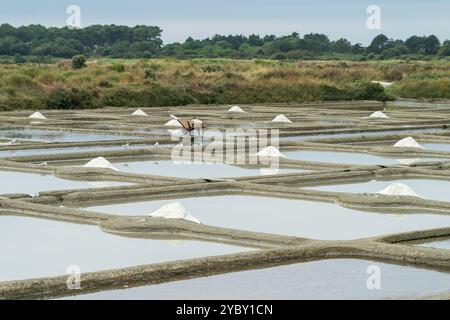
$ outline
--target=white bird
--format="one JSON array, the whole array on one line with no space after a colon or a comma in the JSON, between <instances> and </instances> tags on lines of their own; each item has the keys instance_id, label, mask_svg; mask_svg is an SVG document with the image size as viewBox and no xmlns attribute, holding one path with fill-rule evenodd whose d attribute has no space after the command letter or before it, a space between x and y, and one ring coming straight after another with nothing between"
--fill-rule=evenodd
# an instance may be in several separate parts
<instances>
[{"instance_id":1,"label":"white bird","mask_svg":"<svg viewBox=\"0 0 450 320\"><path fill-rule=\"evenodd\" d=\"M35 199L40 197L40 194L37 192L33 194L31 194L31 198Z\"/></svg>"},{"instance_id":2,"label":"white bird","mask_svg":"<svg viewBox=\"0 0 450 320\"><path fill-rule=\"evenodd\" d=\"M39 166L45 167L43 166L48 166L48 163L44 161L45 162L40 163Z\"/></svg>"},{"instance_id":3,"label":"white bird","mask_svg":"<svg viewBox=\"0 0 450 320\"><path fill-rule=\"evenodd\" d=\"M123 149L129 149L130 145L130 143L127 143L121 147L125 148Z\"/></svg>"},{"instance_id":4,"label":"white bird","mask_svg":"<svg viewBox=\"0 0 450 320\"><path fill-rule=\"evenodd\" d=\"M158 142L156 142L154 146L157 148L160 146Z\"/></svg>"}]
</instances>

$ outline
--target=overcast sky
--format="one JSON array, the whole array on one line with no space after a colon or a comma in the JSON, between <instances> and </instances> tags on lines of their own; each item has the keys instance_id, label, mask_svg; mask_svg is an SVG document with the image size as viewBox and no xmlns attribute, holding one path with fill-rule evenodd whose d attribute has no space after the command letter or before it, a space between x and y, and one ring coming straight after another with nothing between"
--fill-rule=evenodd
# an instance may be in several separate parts
<instances>
[{"instance_id":1,"label":"overcast sky","mask_svg":"<svg viewBox=\"0 0 450 320\"><path fill-rule=\"evenodd\" d=\"M0 23L9 23L15 25L42 24L48 26L64 26L68 17L65 9L70 5L78 5L81 9L81 22L83 27L93 24L156 25L163 29L163 39L165 43L185 40L189 36L196 38L203 38L218 34L270 34L283 35L297 31L301 34L313 32L326 33L332 40L343 36L354 42L368 43L376 34L383 33L390 37L404 39L412 35L423 35L436 34L441 40L450 39L450 0L341 0L337 1L313 0L168 0L161 1L145 0L8 0L0 0ZM366 10L369 5L378 5L381 9L381 30L369 30L366 26L367 15Z\"/></svg>"}]
</instances>

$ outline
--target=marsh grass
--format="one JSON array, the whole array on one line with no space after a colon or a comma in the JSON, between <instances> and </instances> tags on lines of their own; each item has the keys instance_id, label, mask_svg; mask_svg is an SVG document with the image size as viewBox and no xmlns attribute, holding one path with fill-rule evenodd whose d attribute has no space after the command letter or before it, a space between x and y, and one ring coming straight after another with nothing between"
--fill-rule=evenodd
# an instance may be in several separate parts
<instances>
[{"instance_id":1,"label":"marsh grass","mask_svg":"<svg viewBox=\"0 0 450 320\"><path fill-rule=\"evenodd\" d=\"M53 64L38 65L34 64L0 65L0 110L23 109L58 108L96 108L105 106L126 107L150 107L154 106L183 105L192 103L223 104L284 102L356 100L361 99L386 100L395 97L437 99L450 99L450 61L390 61L372 62L316 61L286 61L207 59L180 60L170 59L146 60L124 60L103 59L88 61L86 68L73 70L70 61L63 60ZM380 86L371 83L372 80L389 81L397 81L386 93Z\"/></svg>"}]
</instances>

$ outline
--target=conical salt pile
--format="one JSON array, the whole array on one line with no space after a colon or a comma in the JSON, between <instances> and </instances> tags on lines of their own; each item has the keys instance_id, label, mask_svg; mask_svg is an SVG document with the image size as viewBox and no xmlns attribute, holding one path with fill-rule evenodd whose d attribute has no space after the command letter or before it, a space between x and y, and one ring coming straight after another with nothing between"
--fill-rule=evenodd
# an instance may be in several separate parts
<instances>
[{"instance_id":1,"label":"conical salt pile","mask_svg":"<svg viewBox=\"0 0 450 320\"><path fill-rule=\"evenodd\" d=\"M47 119L43 114L39 112L36 112L29 116L30 119L36 119L45 120Z\"/></svg>"},{"instance_id":2,"label":"conical salt pile","mask_svg":"<svg viewBox=\"0 0 450 320\"><path fill-rule=\"evenodd\" d=\"M270 146L268 147L267 147L257 153L257 156L264 157L279 157L288 158L282 154L276 147Z\"/></svg>"},{"instance_id":3,"label":"conical salt pile","mask_svg":"<svg viewBox=\"0 0 450 320\"><path fill-rule=\"evenodd\" d=\"M368 118L379 119L389 119L389 118L386 114L381 111L376 111L378 112L375 112L368 117Z\"/></svg>"},{"instance_id":4,"label":"conical salt pile","mask_svg":"<svg viewBox=\"0 0 450 320\"><path fill-rule=\"evenodd\" d=\"M394 146L394 147L401 148L415 148L426 149L418 143L415 139L411 137L407 137L397 142Z\"/></svg>"},{"instance_id":5,"label":"conical salt pile","mask_svg":"<svg viewBox=\"0 0 450 320\"><path fill-rule=\"evenodd\" d=\"M176 127L182 127L182 126L179 121L178 121L174 119L171 120L165 124L165 126Z\"/></svg>"},{"instance_id":6,"label":"conical salt pile","mask_svg":"<svg viewBox=\"0 0 450 320\"><path fill-rule=\"evenodd\" d=\"M292 121L285 116L286 115L281 114L279 115L272 120L272 122L285 123L292 123Z\"/></svg>"},{"instance_id":7,"label":"conical salt pile","mask_svg":"<svg viewBox=\"0 0 450 320\"><path fill-rule=\"evenodd\" d=\"M156 218L174 219L178 219L190 221L198 224L202 224L200 220L192 216L180 203L176 202L177 203L172 203L164 206L159 209L153 213L149 214L148 216Z\"/></svg>"},{"instance_id":8,"label":"conical salt pile","mask_svg":"<svg viewBox=\"0 0 450 320\"><path fill-rule=\"evenodd\" d=\"M109 169L117 171L120 171L114 167L109 161L102 157L98 157L85 164L84 167L89 168L102 168Z\"/></svg>"},{"instance_id":9,"label":"conical salt pile","mask_svg":"<svg viewBox=\"0 0 450 320\"><path fill-rule=\"evenodd\" d=\"M413 191L410 187L402 183L393 183L386 188L376 193L385 195L402 196L408 196L421 197Z\"/></svg>"},{"instance_id":10,"label":"conical salt pile","mask_svg":"<svg viewBox=\"0 0 450 320\"><path fill-rule=\"evenodd\" d=\"M137 110L131 114L134 116L149 116L141 109L139 109Z\"/></svg>"},{"instance_id":11,"label":"conical salt pile","mask_svg":"<svg viewBox=\"0 0 450 320\"><path fill-rule=\"evenodd\" d=\"M237 106L233 106L232 108L227 111L229 112L242 113L246 113L245 112L241 107Z\"/></svg>"}]
</instances>

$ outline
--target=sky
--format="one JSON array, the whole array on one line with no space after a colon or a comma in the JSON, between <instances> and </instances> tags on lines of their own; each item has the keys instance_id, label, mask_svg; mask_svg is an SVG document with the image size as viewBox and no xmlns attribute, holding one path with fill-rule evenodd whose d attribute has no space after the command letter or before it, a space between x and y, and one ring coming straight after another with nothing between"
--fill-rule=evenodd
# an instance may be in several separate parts
<instances>
[{"instance_id":1,"label":"sky","mask_svg":"<svg viewBox=\"0 0 450 320\"><path fill-rule=\"evenodd\" d=\"M313 32L324 33L333 40L343 37L354 43L359 42L366 45L378 34L383 33L395 39L405 39L412 35L425 35L434 34L442 40L450 39L450 0L341 0L337 1L313 0L163 0L157 1L149 0L1 0L0 5L0 23L8 23L16 26L34 24L60 27L65 25L69 16L66 12L68 5L78 5L81 10L81 26L85 27L93 24L144 25L157 25L163 29L162 37L165 43L182 42L189 36L196 38L205 38L217 34L264 34L286 35L296 31L301 35ZM366 11L369 5L378 5L381 11L381 30L369 30L365 24L369 16Z\"/></svg>"}]
</instances>

